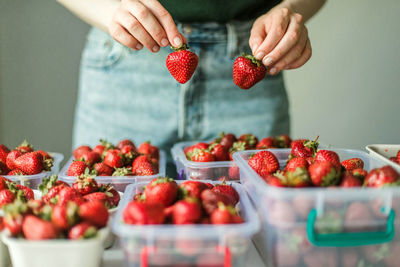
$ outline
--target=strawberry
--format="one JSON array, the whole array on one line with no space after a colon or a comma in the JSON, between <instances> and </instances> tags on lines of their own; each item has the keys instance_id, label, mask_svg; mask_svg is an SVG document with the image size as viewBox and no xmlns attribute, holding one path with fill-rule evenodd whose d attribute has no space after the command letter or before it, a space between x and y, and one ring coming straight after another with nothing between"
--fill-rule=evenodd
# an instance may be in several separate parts
<instances>
[{"instance_id":1,"label":"strawberry","mask_svg":"<svg viewBox=\"0 0 400 267\"><path fill-rule=\"evenodd\" d=\"M286 134L283 134L279 135L276 139L277 143L279 148L290 148L291 146L291 142L292 142L291 138L287 135Z\"/></svg>"},{"instance_id":2,"label":"strawberry","mask_svg":"<svg viewBox=\"0 0 400 267\"><path fill-rule=\"evenodd\" d=\"M15 198L15 195L8 189L4 189L0 191L0 208L7 204L14 202Z\"/></svg>"},{"instance_id":3,"label":"strawberry","mask_svg":"<svg viewBox=\"0 0 400 267\"><path fill-rule=\"evenodd\" d=\"M17 169L14 169L7 173L7 176L23 176L27 174L25 173L24 173L21 171Z\"/></svg>"},{"instance_id":4,"label":"strawberry","mask_svg":"<svg viewBox=\"0 0 400 267\"><path fill-rule=\"evenodd\" d=\"M142 162L141 162L135 165L135 169L132 169L132 173L137 176L151 176L156 174L155 169L154 171L154 166L150 163L146 161Z\"/></svg>"},{"instance_id":5,"label":"strawberry","mask_svg":"<svg viewBox=\"0 0 400 267\"><path fill-rule=\"evenodd\" d=\"M352 202L348 207L345 216L344 226L346 231L372 231L374 226L369 223L374 220L374 217L371 210L369 208L367 203L359 202Z\"/></svg>"},{"instance_id":6,"label":"strawberry","mask_svg":"<svg viewBox=\"0 0 400 267\"><path fill-rule=\"evenodd\" d=\"M302 139L300 140L296 140L291 143L291 157L302 157L304 158L313 157L318 147L318 136L314 141Z\"/></svg>"},{"instance_id":7,"label":"strawberry","mask_svg":"<svg viewBox=\"0 0 400 267\"><path fill-rule=\"evenodd\" d=\"M143 193L147 203L160 203L167 207L173 204L177 198L178 192L178 185L173 179L166 177L162 178L156 178L151 181L146 187Z\"/></svg>"},{"instance_id":8,"label":"strawberry","mask_svg":"<svg viewBox=\"0 0 400 267\"><path fill-rule=\"evenodd\" d=\"M92 151L95 152L100 155L104 155L103 154L105 150L105 146L101 144L99 144L95 146ZM89 152L88 150L87 152Z\"/></svg>"},{"instance_id":9,"label":"strawberry","mask_svg":"<svg viewBox=\"0 0 400 267\"><path fill-rule=\"evenodd\" d=\"M6 160L7 156L10 151L7 146L3 145L5 144L0 144L0 161L5 164L6 164Z\"/></svg>"},{"instance_id":10,"label":"strawberry","mask_svg":"<svg viewBox=\"0 0 400 267\"><path fill-rule=\"evenodd\" d=\"M83 151L79 159L87 163L88 166L91 166L96 163L101 161L101 155L94 151Z\"/></svg>"},{"instance_id":11,"label":"strawberry","mask_svg":"<svg viewBox=\"0 0 400 267\"><path fill-rule=\"evenodd\" d=\"M220 192L215 192L209 189L205 189L207 190L203 190L200 196L202 203L203 207L207 214L211 214L216 208L217 210L218 202L221 202L226 205L234 205L233 200L232 198L227 195L219 193Z\"/></svg>"},{"instance_id":12,"label":"strawberry","mask_svg":"<svg viewBox=\"0 0 400 267\"><path fill-rule=\"evenodd\" d=\"M264 78L266 74L266 69L262 62L253 57L255 56L243 54L236 59L233 65L233 79L234 83L242 89L249 89Z\"/></svg>"},{"instance_id":13,"label":"strawberry","mask_svg":"<svg viewBox=\"0 0 400 267\"><path fill-rule=\"evenodd\" d=\"M191 161L200 162L210 162L215 161L214 155L207 150L196 149L198 148L194 149L192 153L191 154Z\"/></svg>"},{"instance_id":14,"label":"strawberry","mask_svg":"<svg viewBox=\"0 0 400 267\"><path fill-rule=\"evenodd\" d=\"M75 160L77 161L73 161L69 167L67 173L68 176L79 176L85 173L86 168L87 169L89 170L87 163L83 161Z\"/></svg>"},{"instance_id":15,"label":"strawberry","mask_svg":"<svg viewBox=\"0 0 400 267\"><path fill-rule=\"evenodd\" d=\"M220 144L216 143L214 143L209 146L209 150L214 157L215 161L228 161L229 159L229 154L225 147Z\"/></svg>"},{"instance_id":16,"label":"strawberry","mask_svg":"<svg viewBox=\"0 0 400 267\"><path fill-rule=\"evenodd\" d=\"M132 141L128 139L123 139L125 140L122 140L118 143L116 147L121 150L123 150L121 149L125 146L132 146L136 151L136 147L135 145Z\"/></svg>"},{"instance_id":17,"label":"strawberry","mask_svg":"<svg viewBox=\"0 0 400 267\"><path fill-rule=\"evenodd\" d=\"M78 177L72 185L72 187L82 195L84 195L92 193L97 191L98 189L98 185L95 179L91 176L83 174Z\"/></svg>"},{"instance_id":18,"label":"strawberry","mask_svg":"<svg viewBox=\"0 0 400 267\"><path fill-rule=\"evenodd\" d=\"M208 188L206 184L202 182L198 181L188 180L186 180L179 185L180 190L182 190L185 192L184 195L188 195L193 197L200 198L200 195L202 191Z\"/></svg>"},{"instance_id":19,"label":"strawberry","mask_svg":"<svg viewBox=\"0 0 400 267\"><path fill-rule=\"evenodd\" d=\"M185 44L183 44L179 47L170 47L175 51L168 55L166 61L166 65L170 73L179 83L183 84L189 81L196 69L198 62L198 56L194 53L188 50L190 48Z\"/></svg>"},{"instance_id":20,"label":"strawberry","mask_svg":"<svg viewBox=\"0 0 400 267\"><path fill-rule=\"evenodd\" d=\"M122 154L120 151L120 150L115 149L111 149L106 152L104 159L104 163L110 167L113 168L119 168L123 167L124 163L124 159Z\"/></svg>"},{"instance_id":21,"label":"strawberry","mask_svg":"<svg viewBox=\"0 0 400 267\"><path fill-rule=\"evenodd\" d=\"M51 176L44 178L43 178L41 183L38 187L38 189L43 193L41 194L46 195L52 187L58 186L69 187L69 184L63 181L59 180L57 175L51 175Z\"/></svg>"},{"instance_id":22,"label":"strawberry","mask_svg":"<svg viewBox=\"0 0 400 267\"><path fill-rule=\"evenodd\" d=\"M21 190L22 191L24 196L27 201L30 200L34 199L34 193L32 189L26 186L18 184L16 184L17 189Z\"/></svg>"},{"instance_id":23,"label":"strawberry","mask_svg":"<svg viewBox=\"0 0 400 267\"><path fill-rule=\"evenodd\" d=\"M143 143L138 147L137 152L143 155L147 155L150 158L159 159L159 149L155 146L151 145L151 142L149 141Z\"/></svg>"},{"instance_id":24,"label":"strawberry","mask_svg":"<svg viewBox=\"0 0 400 267\"><path fill-rule=\"evenodd\" d=\"M290 187L299 187L297 188L303 187L307 187L311 185L312 184L310 178L309 174L306 168L304 167L299 167L294 170L294 172L291 168L291 170L286 171L285 176L286 174L286 185Z\"/></svg>"},{"instance_id":25,"label":"strawberry","mask_svg":"<svg viewBox=\"0 0 400 267\"><path fill-rule=\"evenodd\" d=\"M387 165L380 168L372 169L365 178L364 182L364 186L371 187L393 186L395 186L399 184L400 177L398 173L391 166Z\"/></svg>"},{"instance_id":26,"label":"strawberry","mask_svg":"<svg viewBox=\"0 0 400 267\"><path fill-rule=\"evenodd\" d=\"M214 140L213 143L218 143L220 144L228 150L232 147L233 143L237 141L237 138L232 133L228 133L226 134L223 132L219 134L219 137Z\"/></svg>"},{"instance_id":27,"label":"strawberry","mask_svg":"<svg viewBox=\"0 0 400 267\"><path fill-rule=\"evenodd\" d=\"M297 195L293 197L292 205L294 209L298 215L301 219L307 219L309 214L311 210L315 205L314 203L314 199L308 195L301 194L297 194Z\"/></svg>"},{"instance_id":28,"label":"strawberry","mask_svg":"<svg viewBox=\"0 0 400 267\"><path fill-rule=\"evenodd\" d=\"M42 154L35 152L28 152L19 157L15 160L15 166L20 170L25 173L29 175L39 174L42 170L49 171L50 171L53 164L53 160L44 160Z\"/></svg>"},{"instance_id":29,"label":"strawberry","mask_svg":"<svg viewBox=\"0 0 400 267\"><path fill-rule=\"evenodd\" d=\"M395 163L399 164L398 161L397 157L391 157L388 159Z\"/></svg>"},{"instance_id":30,"label":"strawberry","mask_svg":"<svg viewBox=\"0 0 400 267\"><path fill-rule=\"evenodd\" d=\"M397 164L398 162L400 165L400 150L399 150L396 155L397 160Z\"/></svg>"},{"instance_id":31,"label":"strawberry","mask_svg":"<svg viewBox=\"0 0 400 267\"><path fill-rule=\"evenodd\" d=\"M231 161L233 161L233 154L236 152L250 149L249 145L246 142L242 141L238 141L234 143L233 143L232 147L229 150L229 156Z\"/></svg>"},{"instance_id":32,"label":"strawberry","mask_svg":"<svg viewBox=\"0 0 400 267\"><path fill-rule=\"evenodd\" d=\"M10 180L4 177L1 177L0 175L0 191L4 189L8 189L6 181L7 182L11 182Z\"/></svg>"},{"instance_id":33,"label":"strawberry","mask_svg":"<svg viewBox=\"0 0 400 267\"><path fill-rule=\"evenodd\" d=\"M266 177L266 176L275 172L279 169L279 164L278 160L274 154L268 151L260 151L250 158L248 162L249 166L255 171L262 177Z\"/></svg>"},{"instance_id":34,"label":"strawberry","mask_svg":"<svg viewBox=\"0 0 400 267\"><path fill-rule=\"evenodd\" d=\"M81 155L85 152L91 151L92 150L91 147L85 145L81 145L83 146L80 146L73 151L73 155L75 159L77 159L81 158Z\"/></svg>"},{"instance_id":35,"label":"strawberry","mask_svg":"<svg viewBox=\"0 0 400 267\"><path fill-rule=\"evenodd\" d=\"M284 179L275 175L270 174L265 177L262 177L265 182L272 186L279 187L286 187L286 178Z\"/></svg>"},{"instance_id":36,"label":"strawberry","mask_svg":"<svg viewBox=\"0 0 400 267\"><path fill-rule=\"evenodd\" d=\"M294 158L290 160L287 164L285 168L285 171L295 172L297 169L298 168L305 169L307 170L309 166L309 165L306 159L304 158L298 157L300 158Z\"/></svg>"},{"instance_id":37,"label":"strawberry","mask_svg":"<svg viewBox=\"0 0 400 267\"><path fill-rule=\"evenodd\" d=\"M124 156L126 159L130 159L132 161L134 157L136 154L136 148L134 146L130 145L126 145L122 147L120 151L121 151L121 152Z\"/></svg>"},{"instance_id":38,"label":"strawberry","mask_svg":"<svg viewBox=\"0 0 400 267\"><path fill-rule=\"evenodd\" d=\"M20 145L16 147L16 151L17 150L23 153L23 154L31 152L35 151L34 150L33 146L26 141L28 140L24 140Z\"/></svg>"},{"instance_id":39,"label":"strawberry","mask_svg":"<svg viewBox=\"0 0 400 267\"><path fill-rule=\"evenodd\" d=\"M3 207L4 215L4 226L8 229L12 236L16 236L22 233L22 226L24 215L28 213L29 212L28 205L19 200L16 200L16 201Z\"/></svg>"},{"instance_id":40,"label":"strawberry","mask_svg":"<svg viewBox=\"0 0 400 267\"><path fill-rule=\"evenodd\" d=\"M47 152L43 150L37 150L36 152L41 154L42 155L44 160L49 159L53 159L53 157Z\"/></svg>"},{"instance_id":41,"label":"strawberry","mask_svg":"<svg viewBox=\"0 0 400 267\"><path fill-rule=\"evenodd\" d=\"M331 163L335 166L335 167L339 172L341 169L341 165L339 157L337 153L333 151L327 150L318 150L318 151L315 156L314 161L315 162L322 162L327 161Z\"/></svg>"},{"instance_id":42,"label":"strawberry","mask_svg":"<svg viewBox=\"0 0 400 267\"><path fill-rule=\"evenodd\" d=\"M161 224L165 221L165 216L163 210L163 205L160 203L155 203L141 202L131 201L126 207L123 212L122 216L125 223L130 224L141 224L139 225L148 224Z\"/></svg>"},{"instance_id":43,"label":"strawberry","mask_svg":"<svg viewBox=\"0 0 400 267\"><path fill-rule=\"evenodd\" d=\"M202 215L201 205L200 204L197 198L189 197L186 198L177 202L173 205L172 215L173 223L176 224L192 224L197 222L201 219Z\"/></svg>"},{"instance_id":44,"label":"strawberry","mask_svg":"<svg viewBox=\"0 0 400 267\"><path fill-rule=\"evenodd\" d=\"M347 171L351 171L355 169L363 169L364 167L364 162L359 158L350 158L352 159L348 159L341 162L341 164Z\"/></svg>"},{"instance_id":45,"label":"strawberry","mask_svg":"<svg viewBox=\"0 0 400 267\"><path fill-rule=\"evenodd\" d=\"M78 215L78 207L76 203L72 202L69 202L65 205L57 205L52 208L51 219L52 222L55 227L61 230L67 230L77 222L79 218Z\"/></svg>"},{"instance_id":46,"label":"strawberry","mask_svg":"<svg viewBox=\"0 0 400 267\"><path fill-rule=\"evenodd\" d=\"M347 171L343 173L343 175L342 180L340 184L341 187L358 187L362 186L362 183L360 179L356 177L352 174Z\"/></svg>"},{"instance_id":47,"label":"strawberry","mask_svg":"<svg viewBox=\"0 0 400 267\"><path fill-rule=\"evenodd\" d=\"M259 142L257 137L255 135L251 134L242 134L238 139L238 140L246 143L250 149L251 149L255 148L258 143Z\"/></svg>"},{"instance_id":48,"label":"strawberry","mask_svg":"<svg viewBox=\"0 0 400 267\"><path fill-rule=\"evenodd\" d=\"M9 152L6 158L6 164L8 168L9 169L11 170L16 169L15 160L23 154L21 151L17 150L11 150L13 151Z\"/></svg>"},{"instance_id":49,"label":"strawberry","mask_svg":"<svg viewBox=\"0 0 400 267\"><path fill-rule=\"evenodd\" d=\"M124 167L120 168L115 168L114 173L113 171L112 176L131 176L133 175L132 170L132 168L130 167ZM149 167L152 173L154 172L151 164L150 163L150 167ZM149 174L147 175L151 175L153 174Z\"/></svg>"},{"instance_id":50,"label":"strawberry","mask_svg":"<svg viewBox=\"0 0 400 267\"><path fill-rule=\"evenodd\" d=\"M215 184L212 190L213 192L217 192L221 194L224 194L231 198L232 200L233 205L236 205L239 201L239 195L233 186L226 184L225 180L223 180L222 184Z\"/></svg>"},{"instance_id":51,"label":"strawberry","mask_svg":"<svg viewBox=\"0 0 400 267\"><path fill-rule=\"evenodd\" d=\"M229 179L226 180L238 180L240 177L240 171L239 167L235 166L236 165L231 165L229 168L228 172L229 176Z\"/></svg>"},{"instance_id":52,"label":"strawberry","mask_svg":"<svg viewBox=\"0 0 400 267\"><path fill-rule=\"evenodd\" d=\"M57 237L57 232L55 228L52 223L41 219L32 215L27 215L24 219L22 226L22 228L25 238L29 240L38 240L53 239Z\"/></svg>"},{"instance_id":53,"label":"strawberry","mask_svg":"<svg viewBox=\"0 0 400 267\"><path fill-rule=\"evenodd\" d=\"M238 219L237 216L238 216L234 206L230 205L226 206L221 202L218 203L218 208L213 211L210 216L210 222L213 224L231 224L237 222L242 222L239 217Z\"/></svg>"},{"instance_id":54,"label":"strawberry","mask_svg":"<svg viewBox=\"0 0 400 267\"><path fill-rule=\"evenodd\" d=\"M120 199L120 195L116 189L115 189L110 185L102 185L99 189L100 192L105 192L109 198L109 202L111 205L111 207L115 207L118 206Z\"/></svg>"},{"instance_id":55,"label":"strawberry","mask_svg":"<svg viewBox=\"0 0 400 267\"><path fill-rule=\"evenodd\" d=\"M99 201L103 203L107 208L111 208L113 206L111 202L110 197L104 192L92 192L94 193L90 193L83 196L83 199L88 202L95 201Z\"/></svg>"},{"instance_id":56,"label":"strawberry","mask_svg":"<svg viewBox=\"0 0 400 267\"><path fill-rule=\"evenodd\" d=\"M316 162L309 167L309 172L312 183L316 186L321 186L325 187L335 185L339 182L340 176L340 175L334 165L330 162L326 161L321 161L323 162Z\"/></svg>"},{"instance_id":57,"label":"strawberry","mask_svg":"<svg viewBox=\"0 0 400 267\"><path fill-rule=\"evenodd\" d=\"M263 149L276 148L277 146L277 140L273 137L267 137L262 139L257 143L256 148L257 149Z\"/></svg>"},{"instance_id":58,"label":"strawberry","mask_svg":"<svg viewBox=\"0 0 400 267\"><path fill-rule=\"evenodd\" d=\"M0 162L0 175L5 175L9 173L10 171L7 166L6 164L1 161Z\"/></svg>"},{"instance_id":59,"label":"strawberry","mask_svg":"<svg viewBox=\"0 0 400 267\"><path fill-rule=\"evenodd\" d=\"M94 164L93 168L97 176L111 176L113 174L114 170L114 169L110 167L103 162L99 162L99 163Z\"/></svg>"},{"instance_id":60,"label":"strawberry","mask_svg":"<svg viewBox=\"0 0 400 267\"><path fill-rule=\"evenodd\" d=\"M96 226L101 228L107 225L109 214L107 209L103 203L99 201L92 201L90 202L86 202L80 205L79 208L79 214L82 219L92 223Z\"/></svg>"},{"instance_id":61,"label":"strawberry","mask_svg":"<svg viewBox=\"0 0 400 267\"><path fill-rule=\"evenodd\" d=\"M363 181L368 174L368 172L366 170L362 169L353 169L351 172L351 173L362 181Z\"/></svg>"},{"instance_id":62,"label":"strawberry","mask_svg":"<svg viewBox=\"0 0 400 267\"><path fill-rule=\"evenodd\" d=\"M42 192L43 195L42 200L46 203L48 204L53 203L53 204L57 202L57 200L56 198L60 192L63 188L68 187L64 185L58 185L56 186L49 188L51 189L46 189L43 191ZM46 192L48 193L43 193Z\"/></svg>"},{"instance_id":63,"label":"strawberry","mask_svg":"<svg viewBox=\"0 0 400 267\"><path fill-rule=\"evenodd\" d=\"M197 149L203 150L207 150L210 144L201 142L194 145L190 146L184 148L184 153L189 161L191 157L194 150Z\"/></svg>"},{"instance_id":64,"label":"strawberry","mask_svg":"<svg viewBox=\"0 0 400 267\"><path fill-rule=\"evenodd\" d=\"M71 201L74 202L79 205L83 203L84 201L81 194L76 190L74 188L68 187L64 187L59 191L58 195L58 199L57 203L60 205L64 205L68 203L67 202Z\"/></svg>"},{"instance_id":65,"label":"strawberry","mask_svg":"<svg viewBox=\"0 0 400 267\"><path fill-rule=\"evenodd\" d=\"M97 229L92 223L84 221L71 227L71 228L68 233L68 238L72 240L87 239L95 237L97 234Z\"/></svg>"}]
</instances>

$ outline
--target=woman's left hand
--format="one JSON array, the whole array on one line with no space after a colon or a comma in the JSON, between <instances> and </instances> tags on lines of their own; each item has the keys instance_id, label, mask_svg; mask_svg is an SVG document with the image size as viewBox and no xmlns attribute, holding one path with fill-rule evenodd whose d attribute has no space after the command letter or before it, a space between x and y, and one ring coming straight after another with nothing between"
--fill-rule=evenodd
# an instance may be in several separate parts
<instances>
[{"instance_id":1,"label":"woman's left hand","mask_svg":"<svg viewBox=\"0 0 400 267\"><path fill-rule=\"evenodd\" d=\"M299 68L307 62L311 57L312 51L307 29L303 21L302 15L293 12L289 9L285 7L281 7L277 6L258 18L254 23L251 31L251 35L249 40L249 44L254 56L258 59L262 61L267 68L270 75L275 75L284 70Z\"/></svg>"}]
</instances>

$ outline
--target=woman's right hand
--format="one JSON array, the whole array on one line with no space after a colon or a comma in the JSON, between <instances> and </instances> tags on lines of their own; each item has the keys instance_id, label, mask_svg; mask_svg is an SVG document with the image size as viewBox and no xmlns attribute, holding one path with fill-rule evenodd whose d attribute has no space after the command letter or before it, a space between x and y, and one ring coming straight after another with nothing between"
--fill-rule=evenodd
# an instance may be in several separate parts
<instances>
[{"instance_id":1,"label":"woman's right hand","mask_svg":"<svg viewBox=\"0 0 400 267\"><path fill-rule=\"evenodd\" d=\"M156 0L121 0L120 6L116 11L109 26L109 32L114 39L120 43L134 50L139 50L145 47L152 52L158 52L160 48L169 45L177 47L181 45L186 41L183 35L180 34L169 12Z\"/></svg>"}]
</instances>

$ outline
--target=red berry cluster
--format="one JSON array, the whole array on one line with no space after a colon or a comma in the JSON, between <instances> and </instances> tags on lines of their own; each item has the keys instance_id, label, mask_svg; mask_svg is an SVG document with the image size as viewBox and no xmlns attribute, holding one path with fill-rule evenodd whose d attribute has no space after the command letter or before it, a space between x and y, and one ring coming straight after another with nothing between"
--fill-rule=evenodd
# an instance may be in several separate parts
<instances>
[{"instance_id":1,"label":"red berry cluster","mask_svg":"<svg viewBox=\"0 0 400 267\"><path fill-rule=\"evenodd\" d=\"M129 203L123 212L123 219L126 224L223 224L242 223L243 221L236 211L235 207L239 200L239 196L236 190L232 186L224 183L212 185L212 184L189 180L184 182L179 185L171 178L164 177L154 179L145 187L144 191L139 193L135 196L133 201Z\"/></svg>"},{"instance_id":2,"label":"red berry cluster","mask_svg":"<svg viewBox=\"0 0 400 267\"><path fill-rule=\"evenodd\" d=\"M69 167L68 170L68 176L79 176L85 173L85 171L97 176L149 176L157 174L159 171L159 151L158 147L154 146L149 142L144 142L137 148L131 140L126 139L121 141L115 146L107 141L101 140L99 144L92 149L91 147L84 145L77 148L72 152L75 159Z\"/></svg>"},{"instance_id":3,"label":"red berry cluster","mask_svg":"<svg viewBox=\"0 0 400 267\"><path fill-rule=\"evenodd\" d=\"M400 164L400 150L399 150L396 155L397 156L391 157L390 156L390 160L398 164Z\"/></svg>"},{"instance_id":4,"label":"red berry cluster","mask_svg":"<svg viewBox=\"0 0 400 267\"><path fill-rule=\"evenodd\" d=\"M21 175L34 175L39 173L43 171L50 171L53 164L53 158L46 152L42 150L34 150L33 146L25 140L23 143L18 146L13 150L11 150L6 146L4 144L0 144L0 175L6 175L10 176Z\"/></svg>"},{"instance_id":5,"label":"red berry cluster","mask_svg":"<svg viewBox=\"0 0 400 267\"><path fill-rule=\"evenodd\" d=\"M19 200L25 202L34 199L34 192L28 187L23 185L17 184L6 178L0 176L0 208L7 204L11 203L18 199Z\"/></svg>"},{"instance_id":6,"label":"red berry cluster","mask_svg":"<svg viewBox=\"0 0 400 267\"><path fill-rule=\"evenodd\" d=\"M262 151L257 153L250 158L248 163L268 184L279 187L308 187L312 186L323 187L330 187L334 186L347 187L355 187L360 186L377 187L394 185L395 186L400 183L400 176L391 166L385 166L372 170L368 173L364 168L364 162L359 158L353 158L345 160L341 162L337 153L329 150L317 150L318 146L318 142L303 139L293 141L291 145L291 153L284 169L280 169L279 161L273 153L269 151Z\"/></svg>"}]
</instances>

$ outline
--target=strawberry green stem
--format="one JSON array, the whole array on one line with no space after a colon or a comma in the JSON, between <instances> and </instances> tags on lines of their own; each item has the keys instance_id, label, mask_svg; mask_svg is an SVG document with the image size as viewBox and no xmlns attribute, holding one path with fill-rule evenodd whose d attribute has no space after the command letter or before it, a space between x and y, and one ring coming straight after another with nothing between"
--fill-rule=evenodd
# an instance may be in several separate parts
<instances>
[{"instance_id":1,"label":"strawberry green stem","mask_svg":"<svg viewBox=\"0 0 400 267\"><path fill-rule=\"evenodd\" d=\"M188 50L190 48L186 45L188 44L183 43L181 46L177 47L170 46L171 48L172 49L177 52L180 51Z\"/></svg>"},{"instance_id":2,"label":"strawberry green stem","mask_svg":"<svg viewBox=\"0 0 400 267\"><path fill-rule=\"evenodd\" d=\"M250 55L247 54L243 52L242 55L244 58L248 59L254 64L258 66L261 66L262 64L262 62L261 61L256 59L254 56Z\"/></svg>"}]
</instances>

